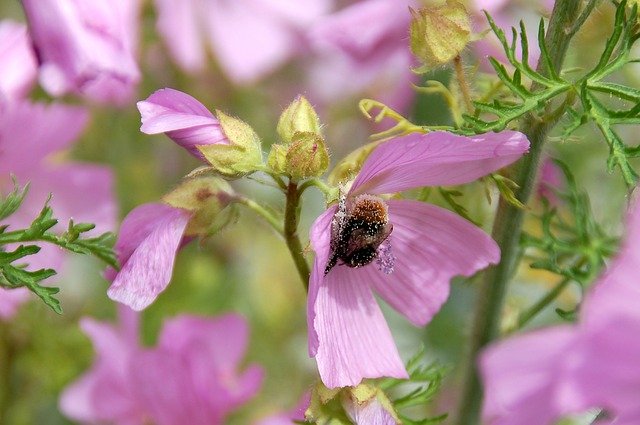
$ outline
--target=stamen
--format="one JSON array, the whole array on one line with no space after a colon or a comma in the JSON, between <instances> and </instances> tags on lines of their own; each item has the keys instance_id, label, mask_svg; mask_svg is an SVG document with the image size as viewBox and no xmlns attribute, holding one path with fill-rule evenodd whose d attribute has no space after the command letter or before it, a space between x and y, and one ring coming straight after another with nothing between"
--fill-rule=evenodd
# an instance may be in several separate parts
<instances>
[{"instance_id":1,"label":"stamen","mask_svg":"<svg viewBox=\"0 0 640 425\"><path fill-rule=\"evenodd\" d=\"M375 260L377 268L385 274L390 275L394 270L395 262L396 258L393 254L389 238L378 246L377 252L377 256Z\"/></svg>"}]
</instances>

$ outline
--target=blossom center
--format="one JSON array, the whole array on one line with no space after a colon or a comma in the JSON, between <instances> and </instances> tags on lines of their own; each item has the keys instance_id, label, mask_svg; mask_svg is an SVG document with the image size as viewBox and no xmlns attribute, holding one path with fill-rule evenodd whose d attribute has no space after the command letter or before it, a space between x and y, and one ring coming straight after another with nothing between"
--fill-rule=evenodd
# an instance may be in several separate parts
<instances>
[{"instance_id":1,"label":"blossom center","mask_svg":"<svg viewBox=\"0 0 640 425\"><path fill-rule=\"evenodd\" d=\"M338 209L332 220L332 232L330 245L331 251L330 257L325 269L325 275L339 262L353 268L365 266L377 259L378 266L386 275L393 271L393 258L388 241L382 248L382 257L379 257L381 244L386 241L393 229L393 225L389 222L388 213L388 208L384 200L378 197L364 194L360 195L350 202L345 197L341 198Z\"/></svg>"}]
</instances>

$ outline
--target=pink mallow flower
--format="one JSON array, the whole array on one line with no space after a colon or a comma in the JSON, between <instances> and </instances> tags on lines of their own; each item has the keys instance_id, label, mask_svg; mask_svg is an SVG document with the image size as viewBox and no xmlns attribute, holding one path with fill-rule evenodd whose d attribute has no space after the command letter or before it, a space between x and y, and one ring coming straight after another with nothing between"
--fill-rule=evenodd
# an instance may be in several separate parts
<instances>
[{"instance_id":1,"label":"pink mallow flower","mask_svg":"<svg viewBox=\"0 0 640 425\"><path fill-rule=\"evenodd\" d=\"M85 109L57 104L46 105L24 101L12 101L0 106L0 191L5 194L14 187L9 175L14 175L21 186L30 183L29 192L18 211L3 221L2 225L9 225L9 231L21 228L27 228L40 211L51 193L50 204L59 223L53 230L63 232L70 218L77 222L90 222L97 225L91 233L95 235L113 230L115 226L116 206L113 191L113 176L110 168L100 165L63 161L54 158L73 143L87 124L88 116ZM64 265L64 253L58 246L42 243L40 252L28 258L29 269L52 268L61 271ZM0 317L8 318L15 312L18 304L28 298L26 289L0 290Z\"/></svg>"},{"instance_id":2,"label":"pink mallow flower","mask_svg":"<svg viewBox=\"0 0 640 425\"><path fill-rule=\"evenodd\" d=\"M23 0L23 5L33 41L40 63L40 82L51 95L58 96L68 93L76 93L98 102L106 103L123 104L130 99L140 78L140 74L135 58L137 39L137 17L139 6L139 0Z\"/></svg>"},{"instance_id":3,"label":"pink mallow flower","mask_svg":"<svg viewBox=\"0 0 640 425\"><path fill-rule=\"evenodd\" d=\"M109 297L138 311L150 305L167 286L171 279L175 259L178 249L190 239L182 236L193 213L161 203L147 203L137 207L126 216L122 224L115 247L121 268L117 273L110 268L107 272L107 278L113 282L108 290Z\"/></svg>"},{"instance_id":4,"label":"pink mallow flower","mask_svg":"<svg viewBox=\"0 0 640 425\"><path fill-rule=\"evenodd\" d=\"M36 59L31 44L26 25L17 23L9 20L4 20L0 22L0 63L2 63L2 71L0 74L0 102L20 99L25 97L31 88L35 81L37 76L37 66Z\"/></svg>"},{"instance_id":5,"label":"pink mallow flower","mask_svg":"<svg viewBox=\"0 0 640 425\"><path fill-rule=\"evenodd\" d=\"M205 161L204 156L196 147L211 144L230 144L223 131L218 120L203 104L188 94L169 88L165 88L156 91L145 100L137 103L142 121L141 131L146 134L157 134L164 133L180 146L199 159Z\"/></svg>"},{"instance_id":6,"label":"pink mallow flower","mask_svg":"<svg viewBox=\"0 0 640 425\"><path fill-rule=\"evenodd\" d=\"M499 169L517 160L527 151L529 144L524 134L511 131L489 133L468 138L443 132L409 135L391 140L381 145L369 156L340 205L330 207L311 225L310 240L316 256L310 278L308 305L309 346L310 355L316 358L322 382L329 388L357 385L363 378L391 377L406 378L407 374L374 296L375 292L414 324L420 326L430 321L448 297L450 279L457 275L470 276L480 269L499 261L499 249L493 240L480 229L448 210L413 200L386 199L380 196L422 186L458 185L470 182Z\"/></svg>"},{"instance_id":7,"label":"pink mallow flower","mask_svg":"<svg viewBox=\"0 0 640 425\"><path fill-rule=\"evenodd\" d=\"M138 341L137 316L130 310L121 306L121 325L117 326L97 322L91 319L82 319L81 326L93 341L97 356L91 369L65 389L60 399L60 408L67 417L82 423L111 423L119 425L140 425L150 423L161 425L216 425L224 423L225 416L245 403L259 391L263 377L262 367L251 365L243 372L237 371L248 345L248 326L241 316L231 314L210 318L182 315L164 323L156 348L142 348Z\"/></svg>"},{"instance_id":8,"label":"pink mallow flower","mask_svg":"<svg viewBox=\"0 0 640 425\"><path fill-rule=\"evenodd\" d=\"M637 398L640 393L640 342L637 337L640 332L640 288L637 277L640 266L640 203L635 200L628 216L626 238L618 255L606 272L592 288L583 303L578 324L559 326L533 332L500 342L486 349L480 360L480 367L485 389L483 415L489 425L543 425L556 423L562 416L584 412L591 408L604 409L606 419L596 422L604 424L631 425L640 423L640 405Z\"/></svg>"},{"instance_id":9,"label":"pink mallow flower","mask_svg":"<svg viewBox=\"0 0 640 425\"><path fill-rule=\"evenodd\" d=\"M155 0L158 16L158 29L175 61L187 72L202 72L207 64L206 44L210 44L217 60L226 76L236 84L245 84L254 82L273 71L291 57L304 48L302 33L305 28L330 9L333 0Z\"/></svg>"},{"instance_id":10,"label":"pink mallow flower","mask_svg":"<svg viewBox=\"0 0 640 425\"><path fill-rule=\"evenodd\" d=\"M312 26L308 36L319 57L310 70L311 95L326 103L368 91L367 95L378 98L398 110L406 110L415 95L411 84L417 82L418 78L411 70L413 61L408 42L410 18L409 7L417 4L412 0L367 0L357 2L319 20Z\"/></svg>"}]
</instances>

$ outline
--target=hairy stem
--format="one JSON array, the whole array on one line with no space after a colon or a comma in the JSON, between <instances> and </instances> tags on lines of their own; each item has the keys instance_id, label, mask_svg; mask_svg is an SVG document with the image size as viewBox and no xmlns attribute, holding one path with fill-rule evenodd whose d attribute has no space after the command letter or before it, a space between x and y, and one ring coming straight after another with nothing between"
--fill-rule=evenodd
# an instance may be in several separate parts
<instances>
[{"instance_id":1,"label":"hairy stem","mask_svg":"<svg viewBox=\"0 0 640 425\"><path fill-rule=\"evenodd\" d=\"M453 60L455 72L458 83L465 105L468 114L473 115L474 111L471 95L470 87L467 81L464 70L461 56L457 55Z\"/></svg>"},{"instance_id":2,"label":"hairy stem","mask_svg":"<svg viewBox=\"0 0 640 425\"><path fill-rule=\"evenodd\" d=\"M306 291L308 291L309 280L310 272L309 267L303 254L303 248L298 235L298 229L300 210L300 198L301 192L296 181L290 181L287 187L286 196L284 231L284 235L286 243L297 269Z\"/></svg>"},{"instance_id":3,"label":"hairy stem","mask_svg":"<svg viewBox=\"0 0 640 425\"><path fill-rule=\"evenodd\" d=\"M501 199L495 219L492 235L500 247L502 258L499 264L490 268L485 272L479 290L471 337L462 390L454 423L461 425L476 425L480 423L479 417L482 400L482 389L477 372L477 359L482 348L498 336L501 314L507 286L514 272L525 210L513 206ZM544 143L548 131L554 122L544 121L530 115L524 118L521 129L531 143L530 152L517 164L514 180L520 187L515 196L521 203L526 205L533 190ZM554 7L545 40L554 69L561 70L572 34L571 32L580 11L581 0L558 0ZM537 65L540 72L543 68L541 59Z\"/></svg>"}]
</instances>

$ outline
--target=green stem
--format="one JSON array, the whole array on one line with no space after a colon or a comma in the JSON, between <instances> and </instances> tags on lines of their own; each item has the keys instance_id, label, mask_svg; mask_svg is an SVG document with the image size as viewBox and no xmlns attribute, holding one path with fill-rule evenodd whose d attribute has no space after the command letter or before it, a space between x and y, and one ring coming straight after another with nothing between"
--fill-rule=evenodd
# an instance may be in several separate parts
<instances>
[{"instance_id":1,"label":"green stem","mask_svg":"<svg viewBox=\"0 0 640 425\"><path fill-rule=\"evenodd\" d=\"M233 198L234 203L235 202L245 206L264 218L279 234L284 236L284 228L282 222L276 217L268 210L256 202L251 199L239 196Z\"/></svg>"},{"instance_id":2,"label":"green stem","mask_svg":"<svg viewBox=\"0 0 640 425\"><path fill-rule=\"evenodd\" d=\"M541 311L559 296L572 280L567 277L562 280L558 283L533 305L519 315L517 321L514 331L523 327Z\"/></svg>"},{"instance_id":3,"label":"green stem","mask_svg":"<svg viewBox=\"0 0 640 425\"><path fill-rule=\"evenodd\" d=\"M300 198L301 192L296 181L291 180L287 187L285 212L284 235L286 243L299 274L306 291L308 292L309 279L310 273L309 267L303 255L303 248L298 235L298 226L300 211Z\"/></svg>"},{"instance_id":4,"label":"green stem","mask_svg":"<svg viewBox=\"0 0 640 425\"><path fill-rule=\"evenodd\" d=\"M519 243L525 210L513 206L501 199L499 203L492 234L501 250L502 258L499 264L486 270L479 290L475 314L473 320L473 327L461 394L454 422L459 425L476 425L480 423L479 417L482 400L482 389L476 367L478 356L483 347L496 338L499 334L500 319L507 286L514 272L519 249ZM514 181L521 187L516 194L517 200L526 205L533 190L546 136L553 122L546 122L529 115L523 121L521 128L530 141L530 151L517 165ZM580 0L558 0L554 7L545 40L554 69L561 70L571 37L569 31L573 26L580 11ZM537 65L540 72L544 67L541 59Z\"/></svg>"}]
</instances>

